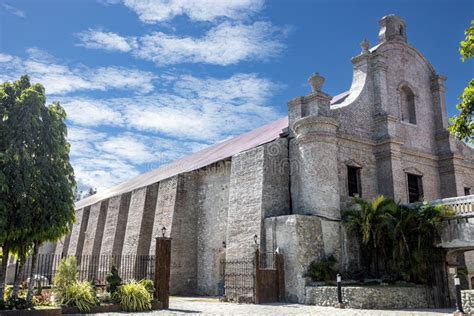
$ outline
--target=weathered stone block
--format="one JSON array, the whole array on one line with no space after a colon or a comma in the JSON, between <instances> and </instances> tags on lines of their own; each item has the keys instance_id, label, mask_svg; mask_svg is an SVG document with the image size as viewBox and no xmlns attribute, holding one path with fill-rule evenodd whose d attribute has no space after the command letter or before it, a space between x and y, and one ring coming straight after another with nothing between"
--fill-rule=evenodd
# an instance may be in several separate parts
<instances>
[{"instance_id":1,"label":"weathered stone block","mask_svg":"<svg viewBox=\"0 0 474 316\"><path fill-rule=\"evenodd\" d=\"M88 222L90 206L81 209L76 211L76 222L73 226L70 239L68 250L68 255L72 256L76 256L76 255L80 256L82 253L85 236L85 233Z\"/></svg>"},{"instance_id":2,"label":"weathered stone block","mask_svg":"<svg viewBox=\"0 0 474 316\"><path fill-rule=\"evenodd\" d=\"M285 281L286 299L291 302L304 302L306 280L304 276L311 261L325 256L324 233L322 227L322 219L316 216L304 215L286 215L265 219L265 226L266 236L272 236L271 239L274 249L278 248L283 255L285 271Z\"/></svg>"},{"instance_id":3,"label":"weathered stone block","mask_svg":"<svg viewBox=\"0 0 474 316\"><path fill-rule=\"evenodd\" d=\"M156 237L162 236L162 229L164 226L167 230L167 236L169 236L171 229L175 208L177 195L178 179L178 175L170 178L160 181L156 205L156 209L153 222L152 237L152 241L150 247L150 255L154 255L156 247L155 238Z\"/></svg>"},{"instance_id":4,"label":"weathered stone block","mask_svg":"<svg viewBox=\"0 0 474 316\"><path fill-rule=\"evenodd\" d=\"M91 206L87 228L85 234L86 238L85 238L83 250L81 255L99 255L100 251L106 218L108 204L108 200L104 200Z\"/></svg>"},{"instance_id":5,"label":"weathered stone block","mask_svg":"<svg viewBox=\"0 0 474 316\"><path fill-rule=\"evenodd\" d=\"M123 195L119 195L109 199L107 214L104 226L104 232L100 249L100 255L110 255L114 254L113 249L114 241L118 232L117 227L118 220L120 207L120 203Z\"/></svg>"},{"instance_id":6,"label":"weathered stone block","mask_svg":"<svg viewBox=\"0 0 474 316\"><path fill-rule=\"evenodd\" d=\"M128 215L126 226L124 241L122 251L122 255L136 255L138 250L138 244L139 240L144 208L147 189L146 187L132 191L131 200Z\"/></svg>"}]
</instances>

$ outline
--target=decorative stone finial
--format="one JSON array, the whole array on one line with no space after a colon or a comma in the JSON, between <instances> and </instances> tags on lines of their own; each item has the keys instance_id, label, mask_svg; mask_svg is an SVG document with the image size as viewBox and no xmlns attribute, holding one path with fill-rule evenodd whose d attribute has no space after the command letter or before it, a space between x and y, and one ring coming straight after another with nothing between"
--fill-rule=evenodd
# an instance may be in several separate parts
<instances>
[{"instance_id":1,"label":"decorative stone finial","mask_svg":"<svg viewBox=\"0 0 474 316\"><path fill-rule=\"evenodd\" d=\"M325 78L321 76L317 71L316 73L314 73L309 77L308 82L311 85L312 91L313 92L321 91L321 87L323 86L325 79Z\"/></svg>"},{"instance_id":2,"label":"decorative stone finial","mask_svg":"<svg viewBox=\"0 0 474 316\"><path fill-rule=\"evenodd\" d=\"M360 44L361 49L361 53L365 53L369 52L370 44L370 42L366 39L364 39Z\"/></svg>"}]
</instances>

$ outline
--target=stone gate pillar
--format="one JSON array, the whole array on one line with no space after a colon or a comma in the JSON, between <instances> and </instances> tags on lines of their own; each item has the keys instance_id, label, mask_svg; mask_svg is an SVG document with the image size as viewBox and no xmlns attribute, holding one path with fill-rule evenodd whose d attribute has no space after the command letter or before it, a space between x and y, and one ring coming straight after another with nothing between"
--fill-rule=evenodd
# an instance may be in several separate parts
<instances>
[{"instance_id":1,"label":"stone gate pillar","mask_svg":"<svg viewBox=\"0 0 474 316\"><path fill-rule=\"evenodd\" d=\"M166 238L163 232L163 237L156 237L155 270L155 298L158 298L161 303L163 309L169 309L170 282L171 252L171 238Z\"/></svg>"}]
</instances>

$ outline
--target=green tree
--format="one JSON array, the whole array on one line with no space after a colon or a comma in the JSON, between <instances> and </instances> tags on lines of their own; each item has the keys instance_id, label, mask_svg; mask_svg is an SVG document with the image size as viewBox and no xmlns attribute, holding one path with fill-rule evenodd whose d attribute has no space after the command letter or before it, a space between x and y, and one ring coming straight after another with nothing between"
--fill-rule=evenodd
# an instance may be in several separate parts
<instances>
[{"instance_id":1,"label":"green tree","mask_svg":"<svg viewBox=\"0 0 474 316\"><path fill-rule=\"evenodd\" d=\"M363 254L362 258L366 261L367 273L373 273L378 276L381 268L387 264L385 258L387 258L394 227L393 228L392 214L396 212L398 205L391 199L387 199L381 194L370 203L360 198L354 198L355 207L345 212L344 215L346 226L349 232L355 234L361 242L361 246Z\"/></svg>"},{"instance_id":2,"label":"green tree","mask_svg":"<svg viewBox=\"0 0 474 316\"><path fill-rule=\"evenodd\" d=\"M439 241L440 237L439 232L441 227L442 219L452 214L450 209L442 205L434 206L426 202L412 205L400 205L394 214L392 219L395 228L393 237L392 268L403 276L405 280L417 283L425 284L429 282L432 263L437 260L436 256L441 256L440 250L435 248L435 243Z\"/></svg>"},{"instance_id":3,"label":"green tree","mask_svg":"<svg viewBox=\"0 0 474 316\"><path fill-rule=\"evenodd\" d=\"M471 79L468 85L464 90L460 98L460 103L456 106L459 112L458 115L451 118L451 124L449 128L450 132L456 136L459 140L471 143L474 141L474 122L473 118L474 106L474 79ZM474 20L472 20L470 27L465 30L465 39L460 42L460 51L462 62L474 57Z\"/></svg>"},{"instance_id":4,"label":"green tree","mask_svg":"<svg viewBox=\"0 0 474 316\"><path fill-rule=\"evenodd\" d=\"M95 188L90 187L88 191L88 192L87 196L91 196L96 194L97 193L97 189Z\"/></svg>"},{"instance_id":5,"label":"green tree","mask_svg":"<svg viewBox=\"0 0 474 316\"><path fill-rule=\"evenodd\" d=\"M0 86L0 136L0 228L0 245L6 253L13 251L17 254L19 266L18 282L22 277L24 264L29 253L32 252L32 266L36 265L36 256L39 246L46 241L56 241L69 232L70 227L74 221L74 190L76 185L73 170L69 162L69 145L66 140L67 130L65 123L66 114L63 108L57 102L47 107L44 87L39 84L31 85L28 76L23 76L14 83L5 83ZM3 291L6 268L5 263L0 274L0 291ZM12 292L12 297L16 298L19 286L17 281ZM28 296L31 300L32 285Z\"/></svg>"},{"instance_id":6,"label":"green tree","mask_svg":"<svg viewBox=\"0 0 474 316\"><path fill-rule=\"evenodd\" d=\"M439 239L440 226L443 218L452 215L452 211L444 206L433 206L426 202L407 205L398 205L392 200L379 196L369 203L361 199L354 199L355 207L344 213L345 224L349 232L354 233L358 238L361 248L363 265L369 274L378 277L389 274L389 275L402 278L407 281L424 284L429 283L432 264L441 258L442 254L435 246Z\"/></svg>"}]
</instances>

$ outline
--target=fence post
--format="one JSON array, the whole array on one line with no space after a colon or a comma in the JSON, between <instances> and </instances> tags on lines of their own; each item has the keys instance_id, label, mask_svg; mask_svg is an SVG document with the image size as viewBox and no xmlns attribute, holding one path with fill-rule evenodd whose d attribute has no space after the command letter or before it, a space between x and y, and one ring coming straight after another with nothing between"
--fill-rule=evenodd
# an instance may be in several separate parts
<instances>
[{"instance_id":1,"label":"fence post","mask_svg":"<svg viewBox=\"0 0 474 316\"><path fill-rule=\"evenodd\" d=\"M260 288L261 281L260 270L260 253L258 248L255 253L255 302L256 304L260 304L260 295L261 297Z\"/></svg>"},{"instance_id":2,"label":"fence post","mask_svg":"<svg viewBox=\"0 0 474 316\"><path fill-rule=\"evenodd\" d=\"M171 238L167 238L163 236L164 237L156 237L155 268L155 296L162 304L162 309L169 309L169 292L170 272L171 250Z\"/></svg>"}]
</instances>

